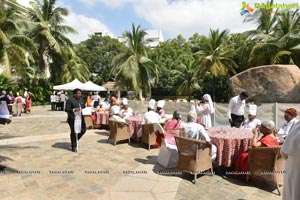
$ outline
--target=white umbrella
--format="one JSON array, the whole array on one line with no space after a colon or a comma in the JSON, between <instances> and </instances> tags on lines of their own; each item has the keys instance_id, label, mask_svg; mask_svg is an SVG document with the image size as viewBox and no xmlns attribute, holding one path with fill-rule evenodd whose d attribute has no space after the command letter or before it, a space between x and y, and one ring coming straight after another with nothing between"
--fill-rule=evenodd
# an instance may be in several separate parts
<instances>
[{"instance_id":1,"label":"white umbrella","mask_svg":"<svg viewBox=\"0 0 300 200\"><path fill-rule=\"evenodd\" d=\"M84 84L77 79L72 80L74 81L65 84L59 85L53 87L54 90L72 90L77 89L75 88L82 89L84 85Z\"/></svg>"},{"instance_id":2,"label":"white umbrella","mask_svg":"<svg viewBox=\"0 0 300 200\"><path fill-rule=\"evenodd\" d=\"M89 81L85 83L84 82L82 90L89 91L106 91L108 90L104 87L100 86L96 84L91 81Z\"/></svg>"}]
</instances>

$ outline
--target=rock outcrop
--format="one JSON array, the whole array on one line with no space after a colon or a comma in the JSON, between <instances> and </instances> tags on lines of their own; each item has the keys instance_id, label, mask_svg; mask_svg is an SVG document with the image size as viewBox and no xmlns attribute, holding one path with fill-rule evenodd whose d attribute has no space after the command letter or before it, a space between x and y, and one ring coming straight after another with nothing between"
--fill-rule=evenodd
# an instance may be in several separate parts
<instances>
[{"instance_id":1,"label":"rock outcrop","mask_svg":"<svg viewBox=\"0 0 300 200\"><path fill-rule=\"evenodd\" d=\"M242 91L248 91L250 95L248 101L252 101L260 103L271 103L275 102L288 103L300 103L300 69L295 65L268 65L266 66L262 66L251 68L234 76L229 80L231 80L231 84L234 94L238 94Z\"/></svg>"}]
</instances>

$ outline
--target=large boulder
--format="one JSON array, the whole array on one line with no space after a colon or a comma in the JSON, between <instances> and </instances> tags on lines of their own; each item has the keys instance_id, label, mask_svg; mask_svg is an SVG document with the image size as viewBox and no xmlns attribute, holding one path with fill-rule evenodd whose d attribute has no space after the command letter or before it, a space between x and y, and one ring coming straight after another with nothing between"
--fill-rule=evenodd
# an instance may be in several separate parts
<instances>
[{"instance_id":1,"label":"large boulder","mask_svg":"<svg viewBox=\"0 0 300 200\"><path fill-rule=\"evenodd\" d=\"M242 91L248 91L250 95L249 101L254 101L260 103L271 103L275 102L288 103L300 103L300 70L297 66L293 65L268 65L266 66L262 66L251 68L232 77L230 82L233 90L234 94L238 94Z\"/></svg>"}]
</instances>

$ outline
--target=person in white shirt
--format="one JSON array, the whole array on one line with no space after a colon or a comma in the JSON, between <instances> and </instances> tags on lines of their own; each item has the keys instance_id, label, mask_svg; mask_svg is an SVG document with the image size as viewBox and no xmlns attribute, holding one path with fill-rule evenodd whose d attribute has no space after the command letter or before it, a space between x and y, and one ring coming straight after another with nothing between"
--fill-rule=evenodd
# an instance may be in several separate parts
<instances>
[{"instance_id":1,"label":"person in white shirt","mask_svg":"<svg viewBox=\"0 0 300 200\"><path fill-rule=\"evenodd\" d=\"M285 200L299 200L300 198L300 192L299 188L300 182L300 169L299 171L300 165L300 123L298 120L298 122L294 124L281 148L281 153L286 160L283 188L283 195L282 199Z\"/></svg>"},{"instance_id":2,"label":"person in white shirt","mask_svg":"<svg viewBox=\"0 0 300 200\"><path fill-rule=\"evenodd\" d=\"M159 123L162 120L158 113L154 111L156 101L153 99L152 98L149 102L148 107L148 112L147 112L143 115L141 123L142 125L145 124ZM138 138L142 136L142 130L141 127L139 131L138 129L137 136Z\"/></svg>"},{"instance_id":3,"label":"person in white shirt","mask_svg":"<svg viewBox=\"0 0 300 200\"><path fill-rule=\"evenodd\" d=\"M161 120L161 118L159 114L154 111L155 106L155 102L156 103L154 99L151 99L149 102L148 108L148 112L146 112L143 116L141 124L142 124L159 123Z\"/></svg>"},{"instance_id":4,"label":"person in white shirt","mask_svg":"<svg viewBox=\"0 0 300 200\"><path fill-rule=\"evenodd\" d=\"M245 99L247 99L249 95L248 96L247 92L241 92L240 95L236 96L232 98L231 99L228 106L228 116L229 122L231 125L231 127L234 127L239 128L241 124L244 120L245 104L246 104Z\"/></svg>"},{"instance_id":5,"label":"person in white shirt","mask_svg":"<svg viewBox=\"0 0 300 200\"><path fill-rule=\"evenodd\" d=\"M115 105L111 107L111 111L112 115L109 119L110 120L121 122L126 123L125 119L121 118L119 114L120 112L120 107L117 105Z\"/></svg>"},{"instance_id":6,"label":"person in white shirt","mask_svg":"<svg viewBox=\"0 0 300 200\"><path fill-rule=\"evenodd\" d=\"M206 126L204 127L207 128L212 127L211 116L214 112L214 108L212 100L210 95L209 94L205 94L203 97L205 104L201 106L199 101L195 101L195 108L196 112L200 114L200 123L201 123Z\"/></svg>"},{"instance_id":7,"label":"person in white shirt","mask_svg":"<svg viewBox=\"0 0 300 200\"><path fill-rule=\"evenodd\" d=\"M240 128L243 129L247 129L252 130L256 128L261 125L261 121L258 119L256 117L257 106L253 104L254 105L249 105L249 110L248 119L247 119L241 124Z\"/></svg>"},{"instance_id":8,"label":"person in white shirt","mask_svg":"<svg viewBox=\"0 0 300 200\"><path fill-rule=\"evenodd\" d=\"M51 108L52 111L56 110L56 104L57 96L55 92L52 92L54 93L50 96Z\"/></svg>"},{"instance_id":9,"label":"person in white shirt","mask_svg":"<svg viewBox=\"0 0 300 200\"><path fill-rule=\"evenodd\" d=\"M97 93L99 92L94 92L94 96L93 94L92 99L94 102L93 107L96 108L98 107L101 101L101 98L99 94Z\"/></svg>"},{"instance_id":10,"label":"person in white shirt","mask_svg":"<svg viewBox=\"0 0 300 200\"><path fill-rule=\"evenodd\" d=\"M122 102L123 106L120 112L120 116L124 119L128 118L129 117L133 116L133 111L128 105L128 100L125 98L123 98Z\"/></svg>"},{"instance_id":11,"label":"person in white shirt","mask_svg":"<svg viewBox=\"0 0 300 200\"><path fill-rule=\"evenodd\" d=\"M165 112L163 108L165 104L165 101L163 100L159 100L157 104L157 108L156 112L160 115L161 118L165 118L166 116Z\"/></svg>"},{"instance_id":12,"label":"person in white shirt","mask_svg":"<svg viewBox=\"0 0 300 200\"><path fill-rule=\"evenodd\" d=\"M276 135L277 139L280 144L284 143L284 142L286 138L289 133L290 129L294 126L293 125L299 121L300 120L296 119L297 113L296 109L292 108L288 108L290 109L286 109L284 113L284 118L286 121L283 125L279 130Z\"/></svg>"},{"instance_id":13,"label":"person in white shirt","mask_svg":"<svg viewBox=\"0 0 300 200\"><path fill-rule=\"evenodd\" d=\"M67 98L64 92L65 91L61 91L61 93L59 97L60 98L59 102L60 100L60 108L63 112L65 109Z\"/></svg>"},{"instance_id":14,"label":"person in white shirt","mask_svg":"<svg viewBox=\"0 0 300 200\"><path fill-rule=\"evenodd\" d=\"M209 136L202 125L197 123L196 124L197 114L198 113L191 111L187 113L187 123L183 124L183 128L185 132L185 136L188 138L199 140L204 140L208 142L211 142L211 140ZM212 145L212 155L211 159L214 160L215 160L217 151L217 149L215 145Z\"/></svg>"}]
</instances>

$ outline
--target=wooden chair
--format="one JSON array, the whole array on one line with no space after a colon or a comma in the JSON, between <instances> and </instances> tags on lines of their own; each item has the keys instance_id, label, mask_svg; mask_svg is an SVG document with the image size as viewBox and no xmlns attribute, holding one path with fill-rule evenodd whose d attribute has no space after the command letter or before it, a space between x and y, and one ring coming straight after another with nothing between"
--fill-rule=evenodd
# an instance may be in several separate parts
<instances>
[{"instance_id":1,"label":"wooden chair","mask_svg":"<svg viewBox=\"0 0 300 200\"><path fill-rule=\"evenodd\" d=\"M156 143L156 136L154 128L154 124L143 124L142 127L142 138L141 142L147 144L148 144L148 150L150 150L151 146L151 145L155 145Z\"/></svg>"},{"instance_id":2,"label":"wooden chair","mask_svg":"<svg viewBox=\"0 0 300 200\"><path fill-rule=\"evenodd\" d=\"M204 141L192 139L184 137L179 137L175 136L176 146L177 144L179 158L177 166L178 169L185 171L189 173L194 174L194 183L196 183L196 179L198 174L209 169L211 169L211 173L213 176L213 170L211 158L211 150L212 146L211 143Z\"/></svg>"},{"instance_id":3,"label":"wooden chair","mask_svg":"<svg viewBox=\"0 0 300 200\"><path fill-rule=\"evenodd\" d=\"M248 159L250 174L251 178L260 180L276 186L278 191L279 195L281 195L279 188L279 184L283 184L283 176L285 168L285 159L281 156L280 151L280 146L276 146L278 147L259 147L249 150L249 154Z\"/></svg>"},{"instance_id":4,"label":"wooden chair","mask_svg":"<svg viewBox=\"0 0 300 200\"><path fill-rule=\"evenodd\" d=\"M86 126L89 130L89 128L94 128L94 123L92 119L91 115L84 115L84 118Z\"/></svg>"},{"instance_id":5,"label":"wooden chair","mask_svg":"<svg viewBox=\"0 0 300 200\"><path fill-rule=\"evenodd\" d=\"M109 121L110 134L108 139L107 142L111 139L113 140L115 146L117 141L126 140L128 139L130 144L130 133L128 128L128 124L121 122L110 120Z\"/></svg>"}]
</instances>

